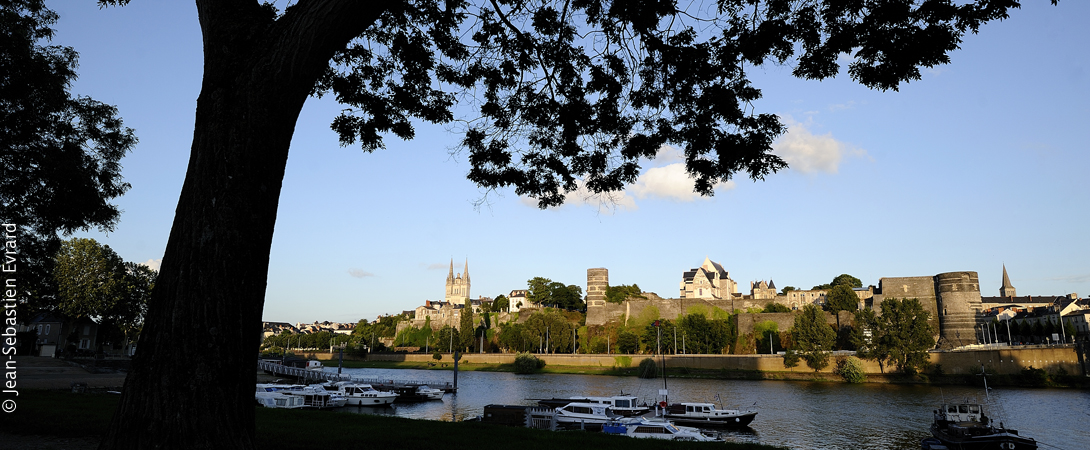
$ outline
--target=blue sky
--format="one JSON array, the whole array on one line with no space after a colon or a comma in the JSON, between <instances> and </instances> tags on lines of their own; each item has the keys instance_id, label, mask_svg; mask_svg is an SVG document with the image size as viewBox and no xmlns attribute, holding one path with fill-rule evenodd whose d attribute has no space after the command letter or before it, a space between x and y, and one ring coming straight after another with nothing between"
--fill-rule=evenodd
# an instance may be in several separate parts
<instances>
[{"instance_id":1,"label":"blue sky","mask_svg":"<svg viewBox=\"0 0 1090 450\"><path fill-rule=\"evenodd\" d=\"M1086 184L1090 158L1086 143L1090 108L1089 2L1067 1L1054 8L1043 0L1029 0L1006 21L990 24L966 38L950 65L924 70L923 78L894 92L872 91L853 83L846 75L820 82L793 79L788 65L755 68L754 83L765 93L756 110L780 115L791 128L775 147L793 166L758 183L742 177L719 187L712 198L693 197L670 148L646 165L640 181L609 206L576 195L563 207L542 211L510 191L488 194L485 207L473 206L486 195L464 177L469 168L465 156L450 153L460 137L439 126L417 126L417 139L407 142L388 136L387 148L368 155L357 147L340 147L328 124L341 108L333 101L310 99L299 118L282 193L271 257L264 320L297 322L352 321L414 308L426 299L441 300L451 259L459 273L468 258L474 297L505 294L537 276L583 286L588 268L608 267L611 284L637 284L664 297L676 297L682 271L698 266L706 256L722 264L745 292L750 281L773 279L777 286L812 287L845 272L877 286L880 277L921 276L960 270L979 271L983 295L998 295L1003 263L1020 295L1090 294L1090 189ZM92 0L51 2L61 16L53 43L72 46L81 54L76 92L116 106L141 143L122 162L131 190L116 201L124 211L116 231L80 233L112 246L124 259L141 262L161 260L187 164L202 67L200 32L193 3L138 0L125 7L100 10Z\"/></svg>"}]
</instances>

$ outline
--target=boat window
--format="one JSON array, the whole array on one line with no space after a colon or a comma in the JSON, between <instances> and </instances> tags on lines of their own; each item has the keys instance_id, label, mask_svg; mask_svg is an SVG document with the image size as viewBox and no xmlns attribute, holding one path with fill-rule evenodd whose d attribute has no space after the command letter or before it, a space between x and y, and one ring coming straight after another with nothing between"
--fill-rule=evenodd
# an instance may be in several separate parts
<instances>
[{"instance_id":1,"label":"boat window","mask_svg":"<svg viewBox=\"0 0 1090 450\"><path fill-rule=\"evenodd\" d=\"M947 412L951 413L955 413L957 412L957 408L956 405L948 405L947 408Z\"/></svg>"},{"instance_id":2,"label":"boat window","mask_svg":"<svg viewBox=\"0 0 1090 450\"><path fill-rule=\"evenodd\" d=\"M630 405L628 400L623 399L620 399L616 400L616 406L619 407L629 407Z\"/></svg>"},{"instance_id":3,"label":"boat window","mask_svg":"<svg viewBox=\"0 0 1090 450\"><path fill-rule=\"evenodd\" d=\"M980 412L980 408L979 405L970 405L969 408L969 412L975 414Z\"/></svg>"},{"instance_id":4,"label":"boat window","mask_svg":"<svg viewBox=\"0 0 1090 450\"><path fill-rule=\"evenodd\" d=\"M694 412L694 407L692 406L687 405L686 408L686 412Z\"/></svg>"},{"instance_id":5,"label":"boat window","mask_svg":"<svg viewBox=\"0 0 1090 450\"><path fill-rule=\"evenodd\" d=\"M709 413L711 412L711 408L707 406L706 406L704 407L703 408L703 412Z\"/></svg>"},{"instance_id":6,"label":"boat window","mask_svg":"<svg viewBox=\"0 0 1090 450\"><path fill-rule=\"evenodd\" d=\"M968 413L968 406L966 405L959 405L959 412L962 413Z\"/></svg>"}]
</instances>

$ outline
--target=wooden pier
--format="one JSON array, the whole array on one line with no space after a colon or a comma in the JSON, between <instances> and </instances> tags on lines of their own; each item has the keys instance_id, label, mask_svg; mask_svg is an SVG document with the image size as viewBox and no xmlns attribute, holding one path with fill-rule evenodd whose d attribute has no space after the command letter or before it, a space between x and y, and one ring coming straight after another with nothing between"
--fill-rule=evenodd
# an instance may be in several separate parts
<instances>
[{"instance_id":1,"label":"wooden pier","mask_svg":"<svg viewBox=\"0 0 1090 450\"><path fill-rule=\"evenodd\" d=\"M423 385L442 390L446 393L455 393L456 389L451 383L437 384L423 381L405 380L353 377L348 375L325 371L286 366L278 363L266 361L258 361L258 369L276 376L286 376L313 383L345 381L360 384L369 384L377 390L386 391L401 391Z\"/></svg>"}]
</instances>

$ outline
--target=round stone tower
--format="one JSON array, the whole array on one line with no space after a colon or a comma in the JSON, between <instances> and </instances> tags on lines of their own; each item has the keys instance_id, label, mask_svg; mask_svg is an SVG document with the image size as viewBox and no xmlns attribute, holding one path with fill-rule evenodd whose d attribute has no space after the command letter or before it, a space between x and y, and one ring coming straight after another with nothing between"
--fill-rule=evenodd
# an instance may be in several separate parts
<instances>
[{"instance_id":1,"label":"round stone tower","mask_svg":"<svg viewBox=\"0 0 1090 450\"><path fill-rule=\"evenodd\" d=\"M935 276L935 283L940 329L940 338L938 344L939 349L946 349L978 343L976 336L979 315L982 308L982 304L977 271L941 273Z\"/></svg>"},{"instance_id":2,"label":"round stone tower","mask_svg":"<svg viewBox=\"0 0 1090 450\"><path fill-rule=\"evenodd\" d=\"M604 268L592 268L587 270L587 286L586 295L588 308L595 307L600 307L605 305L605 298L606 290L609 286L608 273L608 269Z\"/></svg>"}]
</instances>

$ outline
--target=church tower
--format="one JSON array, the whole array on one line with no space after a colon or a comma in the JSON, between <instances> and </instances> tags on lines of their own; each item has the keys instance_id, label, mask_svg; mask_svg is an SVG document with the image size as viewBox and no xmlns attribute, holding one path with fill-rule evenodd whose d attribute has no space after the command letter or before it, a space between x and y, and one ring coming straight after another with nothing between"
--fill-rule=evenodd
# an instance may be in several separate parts
<instances>
[{"instance_id":1,"label":"church tower","mask_svg":"<svg viewBox=\"0 0 1090 450\"><path fill-rule=\"evenodd\" d=\"M455 304L468 304L470 297L470 277L468 271L468 258L464 267L464 273L460 275L456 275L453 270L453 260L451 260L450 268L446 282L446 289L444 301Z\"/></svg>"},{"instance_id":2,"label":"church tower","mask_svg":"<svg viewBox=\"0 0 1090 450\"><path fill-rule=\"evenodd\" d=\"M1006 298L1016 297L1016 289L1012 286L1010 281L1004 263L1003 267L1002 284L1000 291L1000 296Z\"/></svg>"}]
</instances>

